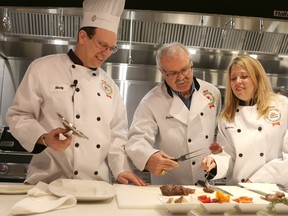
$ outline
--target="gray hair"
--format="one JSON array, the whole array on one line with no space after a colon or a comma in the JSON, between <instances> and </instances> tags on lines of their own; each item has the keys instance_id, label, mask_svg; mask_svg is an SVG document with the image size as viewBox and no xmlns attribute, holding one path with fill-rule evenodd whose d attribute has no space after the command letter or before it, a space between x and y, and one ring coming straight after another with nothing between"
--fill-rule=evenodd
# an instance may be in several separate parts
<instances>
[{"instance_id":1,"label":"gray hair","mask_svg":"<svg viewBox=\"0 0 288 216\"><path fill-rule=\"evenodd\" d=\"M174 42L172 43L163 44L158 50L156 54L156 63L158 68L160 69L162 68L161 61L161 57L166 55L168 56L179 55L182 51L186 52L189 57L189 58L192 64L192 57L190 53L188 48L184 45L182 43Z\"/></svg>"}]
</instances>

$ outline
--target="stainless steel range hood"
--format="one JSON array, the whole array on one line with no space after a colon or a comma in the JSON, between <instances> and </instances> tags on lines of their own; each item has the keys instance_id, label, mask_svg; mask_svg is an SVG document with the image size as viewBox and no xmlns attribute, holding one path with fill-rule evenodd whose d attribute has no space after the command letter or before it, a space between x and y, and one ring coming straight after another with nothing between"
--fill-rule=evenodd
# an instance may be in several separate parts
<instances>
[{"instance_id":1,"label":"stainless steel range hood","mask_svg":"<svg viewBox=\"0 0 288 216\"><path fill-rule=\"evenodd\" d=\"M127 44L133 43L150 44L158 45L167 42L178 41L195 48L244 51L271 54L288 55L288 35L287 20L282 21L269 19L250 17L237 17L221 15L210 15L191 13L173 13L154 11L134 11L124 10L119 28L119 40ZM8 8L0 7L0 17L2 17L2 24L0 29L5 41L13 40L14 37L19 37L33 40L33 38L47 40L51 39L68 40L69 44L75 42L82 15L82 10L78 8L40 9L38 8L18 8L12 7Z\"/></svg>"},{"instance_id":2,"label":"stainless steel range hood","mask_svg":"<svg viewBox=\"0 0 288 216\"><path fill-rule=\"evenodd\" d=\"M206 79L216 85L222 87L225 80L225 71L232 58L240 54L253 54L262 62L268 74L275 89L288 90L288 35L287 20L234 16L192 13L155 11L125 10L121 18L119 29L118 40L119 51L108 60L104 67L115 68L119 64L127 64L129 68L144 67L152 73L156 73L155 62L155 52L161 44L175 41L182 42L191 48L196 72L200 78ZM0 17L3 17L0 29L0 54L5 58L24 58L30 60L49 54L66 52L75 46L77 38L77 32L81 22L82 14L81 8L49 8L0 7ZM120 77L115 75L115 79Z\"/></svg>"}]
</instances>

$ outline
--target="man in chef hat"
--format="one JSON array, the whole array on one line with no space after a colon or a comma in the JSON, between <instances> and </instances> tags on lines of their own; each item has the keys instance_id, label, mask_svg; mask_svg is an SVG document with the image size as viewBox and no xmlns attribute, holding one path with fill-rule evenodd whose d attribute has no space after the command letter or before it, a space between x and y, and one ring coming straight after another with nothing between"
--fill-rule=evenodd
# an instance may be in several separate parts
<instances>
[{"instance_id":1,"label":"man in chef hat","mask_svg":"<svg viewBox=\"0 0 288 216\"><path fill-rule=\"evenodd\" d=\"M110 170L119 183L126 184L132 182L137 185L147 185L144 181L134 173L123 147L127 141L127 135L128 125L126 109L118 88L113 80L100 66L109 56L117 51L116 41L117 37L117 31L121 15L124 8L124 0L84 0L83 5L83 20L79 31L77 44L75 52L71 49L68 53L47 56L37 59L31 63L18 89L13 102L7 113L7 119L11 132L19 141L27 151L35 153L29 166L25 183L35 184L41 181L49 183L59 178L65 178L110 181ZM65 134L67 131L59 120L57 113L59 113L90 139L86 139L78 136ZM58 139L63 133L67 139Z\"/></svg>"},{"instance_id":2,"label":"man in chef hat","mask_svg":"<svg viewBox=\"0 0 288 216\"><path fill-rule=\"evenodd\" d=\"M118 49L116 45L117 37L117 32L120 20L120 18L124 8L125 0L84 0L83 5L83 18L79 35L78 45L75 53L83 62L86 67L95 68L100 66L111 54L115 53ZM90 39L91 39L91 43L85 43ZM94 50L96 46L99 50ZM96 31L97 33L96 37L94 38ZM79 48L79 45L84 47Z\"/></svg>"},{"instance_id":3,"label":"man in chef hat","mask_svg":"<svg viewBox=\"0 0 288 216\"><path fill-rule=\"evenodd\" d=\"M120 18L124 8L125 2L124 0L85 0L83 3L83 19L81 25L81 27L85 27L89 26L92 27L97 27L105 29L113 32L117 34L118 26L119 26Z\"/></svg>"}]
</instances>

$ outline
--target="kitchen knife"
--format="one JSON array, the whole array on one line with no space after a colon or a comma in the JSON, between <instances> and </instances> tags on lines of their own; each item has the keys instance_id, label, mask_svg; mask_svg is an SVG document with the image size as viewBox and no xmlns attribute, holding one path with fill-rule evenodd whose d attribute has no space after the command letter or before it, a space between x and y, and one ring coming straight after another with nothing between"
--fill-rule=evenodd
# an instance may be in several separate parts
<instances>
[{"instance_id":1,"label":"kitchen knife","mask_svg":"<svg viewBox=\"0 0 288 216\"><path fill-rule=\"evenodd\" d=\"M280 190L288 193L288 188L281 184L276 183L278 184L276 184Z\"/></svg>"}]
</instances>

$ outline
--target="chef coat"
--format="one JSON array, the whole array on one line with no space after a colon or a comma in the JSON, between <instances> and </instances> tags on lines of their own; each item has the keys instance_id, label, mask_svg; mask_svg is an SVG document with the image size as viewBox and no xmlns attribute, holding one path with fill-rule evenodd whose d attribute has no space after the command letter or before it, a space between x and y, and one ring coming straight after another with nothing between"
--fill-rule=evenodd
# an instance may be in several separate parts
<instances>
[{"instance_id":1,"label":"chef coat","mask_svg":"<svg viewBox=\"0 0 288 216\"><path fill-rule=\"evenodd\" d=\"M129 140L125 148L128 155L139 170L144 170L147 162L151 155L160 150L175 158L186 153L205 147L208 147L200 152L205 154L180 163L180 167L174 169L163 176L157 176L151 175L151 184L168 184L168 183L188 185L189 184L195 184L198 179L203 179L205 174L200 168L200 163L205 155L209 154L209 146L213 141L216 124L216 118L221 108L221 99L219 89L207 82L194 78L195 89L192 98L190 111L185 105L178 95L163 83L160 83L144 96L136 110L133 119L129 132Z\"/></svg>"},{"instance_id":2,"label":"chef coat","mask_svg":"<svg viewBox=\"0 0 288 216\"><path fill-rule=\"evenodd\" d=\"M34 155L28 169L26 183L35 184L39 181L50 182L58 178L102 180L109 181L110 179L109 167L116 178L121 171L131 171L123 145L127 142L127 135L128 125L126 109L121 97L117 86L108 74L100 68L93 70L77 64L74 64L66 54L58 54L43 57L38 59L31 63L16 93L12 106L8 109L7 116L7 121L10 128L11 132L19 141L27 151L32 151L39 137L43 134L58 127L64 128L57 115L59 113L87 136L89 140L73 135L72 144L63 152L55 151L49 147L40 153Z\"/></svg>"},{"instance_id":3,"label":"chef coat","mask_svg":"<svg viewBox=\"0 0 288 216\"><path fill-rule=\"evenodd\" d=\"M237 108L234 121L230 123L223 119L219 119L219 132L217 136L217 142L221 145L223 145L226 153L231 156L230 164L227 167L227 156L219 157L214 158L217 164L217 174L214 178L220 178L227 175L227 184L233 185L237 185L238 182L244 182L248 179L253 182L276 183L281 183L288 186L288 131L288 98L278 94L275 99L271 103L267 117L258 118L257 105L251 106L240 106Z\"/></svg>"}]
</instances>

